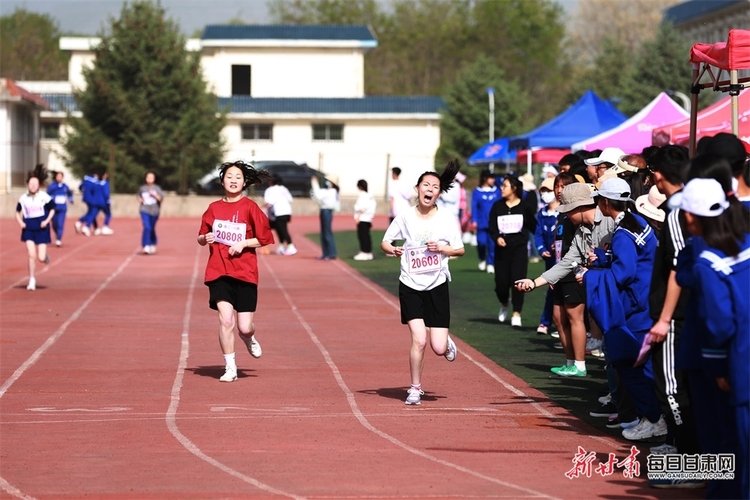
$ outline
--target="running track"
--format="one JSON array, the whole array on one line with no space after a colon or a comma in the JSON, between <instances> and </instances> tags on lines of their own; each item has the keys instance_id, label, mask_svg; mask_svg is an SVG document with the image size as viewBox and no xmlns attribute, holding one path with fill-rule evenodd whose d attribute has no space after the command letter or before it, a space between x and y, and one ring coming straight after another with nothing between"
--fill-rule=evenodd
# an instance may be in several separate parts
<instances>
[{"instance_id":1,"label":"running track","mask_svg":"<svg viewBox=\"0 0 750 500\"><path fill-rule=\"evenodd\" d=\"M125 498L129 499L228 498L701 498L703 492L649 490L644 478L625 478L619 468L610 476L567 478L577 446L597 453L596 465L611 453L626 459L631 447L586 425L458 339L459 355L453 364L431 354L426 358L424 384L427 394L418 408L403 405L408 380L408 332L399 322L397 300L350 269L344 261L316 261L320 249L302 236L316 230L316 217L294 217L291 228L300 253L293 257L262 255L257 332L264 354L258 361L238 347L239 381L227 385L219 382L224 363L218 346L216 313L207 308L207 290L202 281L208 251L195 243L197 219L161 219L159 254L151 256L138 255L140 220L117 219L113 236L87 238L73 234L71 220L63 249L51 248L52 264L39 266L37 292L27 292L25 254L14 219L0 220L0 308L0 498ZM336 216L336 229L353 229L351 218ZM641 446L641 474L645 475L646 446Z\"/></svg>"}]
</instances>

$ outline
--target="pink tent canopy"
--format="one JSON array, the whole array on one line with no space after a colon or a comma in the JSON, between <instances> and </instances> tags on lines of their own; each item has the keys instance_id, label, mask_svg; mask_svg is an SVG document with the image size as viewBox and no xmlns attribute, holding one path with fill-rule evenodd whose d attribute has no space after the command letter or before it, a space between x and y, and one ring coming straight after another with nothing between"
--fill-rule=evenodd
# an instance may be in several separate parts
<instances>
[{"instance_id":1,"label":"pink tent canopy","mask_svg":"<svg viewBox=\"0 0 750 500\"><path fill-rule=\"evenodd\" d=\"M628 153L641 153L644 148L652 144L652 130L658 127L688 118L689 114L666 94L662 92L640 111L622 124L588 139L573 144L571 148L573 151L603 149L607 147L617 147Z\"/></svg>"},{"instance_id":2,"label":"pink tent canopy","mask_svg":"<svg viewBox=\"0 0 750 500\"><path fill-rule=\"evenodd\" d=\"M731 110L731 95L726 97L697 113L696 141L704 136L712 136L721 132L732 133ZM659 146L674 144L688 146L690 135L690 118L672 124L654 129L652 135L652 144ZM741 92L738 101L739 112L738 119L738 136L745 141L750 141L750 89L746 89Z\"/></svg>"},{"instance_id":3,"label":"pink tent canopy","mask_svg":"<svg viewBox=\"0 0 750 500\"><path fill-rule=\"evenodd\" d=\"M530 149L518 150L516 153L516 162L520 164L528 163L528 157L529 151L531 151L532 159L531 163L558 163L562 157L571 152L571 149L562 149L540 148L538 149Z\"/></svg>"}]
</instances>

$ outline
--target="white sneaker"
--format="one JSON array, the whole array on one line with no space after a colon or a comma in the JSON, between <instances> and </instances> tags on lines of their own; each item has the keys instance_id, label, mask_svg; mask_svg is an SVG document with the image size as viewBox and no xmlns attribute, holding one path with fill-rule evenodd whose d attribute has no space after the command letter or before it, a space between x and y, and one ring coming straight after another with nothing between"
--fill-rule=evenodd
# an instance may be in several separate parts
<instances>
[{"instance_id":1,"label":"white sneaker","mask_svg":"<svg viewBox=\"0 0 750 500\"><path fill-rule=\"evenodd\" d=\"M653 455L659 455L676 454L679 452L677 447L667 443L663 444L658 446L651 447L649 451Z\"/></svg>"},{"instance_id":2,"label":"white sneaker","mask_svg":"<svg viewBox=\"0 0 750 500\"><path fill-rule=\"evenodd\" d=\"M297 254L298 252L294 244L289 244L284 255L291 256Z\"/></svg>"},{"instance_id":3,"label":"white sneaker","mask_svg":"<svg viewBox=\"0 0 750 500\"><path fill-rule=\"evenodd\" d=\"M35 278L30 278L27 286L26 289L32 291L36 289L36 283Z\"/></svg>"},{"instance_id":4,"label":"white sneaker","mask_svg":"<svg viewBox=\"0 0 750 500\"><path fill-rule=\"evenodd\" d=\"M507 306L503 306L501 305L498 315L498 319L500 323L504 322L507 318L508 311L508 307Z\"/></svg>"},{"instance_id":5,"label":"white sneaker","mask_svg":"<svg viewBox=\"0 0 750 500\"><path fill-rule=\"evenodd\" d=\"M110 227L106 226L104 226L101 230L101 234L104 235L110 235L114 234L114 232Z\"/></svg>"},{"instance_id":6,"label":"white sneaker","mask_svg":"<svg viewBox=\"0 0 750 500\"><path fill-rule=\"evenodd\" d=\"M418 388L410 387L411 388L407 391L408 393L405 403L407 405L421 405L421 395L423 395L424 391Z\"/></svg>"},{"instance_id":7,"label":"white sneaker","mask_svg":"<svg viewBox=\"0 0 750 500\"><path fill-rule=\"evenodd\" d=\"M81 231L85 236L89 237L91 236L91 232L89 228L86 226L82 226Z\"/></svg>"},{"instance_id":8,"label":"white sneaker","mask_svg":"<svg viewBox=\"0 0 750 500\"><path fill-rule=\"evenodd\" d=\"M254 335L246 337L240 333L240 337L243 341L247 347L250 354L255 358L260 358L262 355L262 350L260 344L255 340Z\"/></svg>"},{"instance_id":9,"label":"white sneaker","mask_svg":"<svg viewBox=\"0 0 750 500\"><path fill-rule=\"evenodd\" d=\"M56 240L56 247L61 247L62 243L60 239Z\"/></svg>"},{"instance_id":10,"label":"white sneaker","mask_svg":"<svg viewBox=\"0 0 750 500\"><path fill-rule=\"evenodd\" d=\"M548 332L548 328L546 325L542 324L540 324L536 330L537 334L544 335L546 335Z\"/></svg>"},{"instance_id":11,"label":"white sneaker","mask_svg":"<svg viewBox=\"0 0 750 500\"><path fill-rule=\"evenodd\" d=\"M606 404L612 401L611 396L611 394L607 394L607 395L599 397L597 401L603 405L607 405Z\"/></svg>"},{"instance_id":12,"label":"white sneaker","mask_svg":"<svg viewBox=\"0 0 750 500\"><path fill-rule=\"evenodd\" d=\"M633 427L622 431L623 437L629 440L642 440L665 435L667 434L667 425L663 416L660 416L659 420L655 423L650 422L647 418L642 417L639 423Z\"/></svg>"},{"instance_id":13,"label":"white sneaker","mask_svg":"<svg viewBox=\"0 0 750 500\"><path fill-rule=\"evenodd\" d=\"M80 221L76 221L74 226L77 234L80 234L82 230L82 224Z\"/></svg>"},{"instance_id":14,"label":"white sneaker","mask_svg":"<svg viewBox=\"0 0 750 500\"><path fill-rule=\"evenodd\" d=\"M224 375L221 376L219 380L222 382L232 382L237 380L237 367L226 366Z\"/></svg>"},{"instance_id":15,"label":"white sneaker","mask_svg":"<svg viewBox=\"0 0 750 500\"><path fill-rule=\"evenodd\" d=\"M444 355L445 359L451 362L455 360L457 353L457 348L455 344L449 335L447 339L448 345L447 349Z\"/></svg>"},{"instance_id":16,"label":"white sneaker","mask_svg":"<svg viewBox=\"0 0 750 500\"><path fill-rule=\"evenodd\" d=\"M97 236L102 234L102 229L98 228L97 227L94 231L94 235Z\"/></svg>"},{"instance_id":17,"label":"white sneaker","mask_svg":"<svg viewBox=\"0 0 750 500\"><path fill-rule=\"evenodd\" d=\"M353 257L354 260L359 261L366 261L373 260L373 255L370 253L365 253L361 252L359 253Z\"/></svg>"},{"instance_id":18,"label":"white sneaker","mask_svg":"<svg viewBox=\"0 0 750 500\"><path fill-rule=\"evenodd\" d=\"M274 253L277 255L285 255L286 253L286 251L283 247L279 246Z\"/></svg>"},{"instance_id":19,"label":"white sneaker","mask_svg":"<svg viewBox=\"0 0 750 500\"><path fill-rule=\"evenodd\" d=\"M601 350L602 344L603 343L602 339L597 339L592 337L588 337L586 343L586 348L585 346L586 353L590 354L596 350Z\"/></svg>"},{"instance_id":20,"label":"white sneaker","mask_svg":"<svg viewBox=\"0 0 750 500\"><path fill-rule=\"evenodd\" d=\"M549 335L550 337L559 339L559 331L552 331L554 332L550 332Z\"/></svg>"},{"instance_id":21,"label":"white sneaker","mask_svg":"<svg viewBox=\"0 0 750 500\"><path fill-rule=\"evenodd\" d=\"M485 271L487 267L486 261L480 261L478 265L478 269L481 271Z\"/></svg>"},{"instance_id":22,"label":"white sneaker","mask_svg":"<svg viewBox=\"0 0 750 500\"><path fill-rule=\"evenodd\" d=\"M494 265L488 265L486 271L489 274L495 274L495 270Z\"/></svg>"},{"instance_id":23,"label":"white sneaker","mask_svg":"<svg viewBox=\"0 0 750 500\"><path fill-rule=\"evenodd\" d=\"M514 327L520 327L522 326L522 322L521 317L520 315L513 315L511 318L511 326Z\"/></svg>"}]
</instances>

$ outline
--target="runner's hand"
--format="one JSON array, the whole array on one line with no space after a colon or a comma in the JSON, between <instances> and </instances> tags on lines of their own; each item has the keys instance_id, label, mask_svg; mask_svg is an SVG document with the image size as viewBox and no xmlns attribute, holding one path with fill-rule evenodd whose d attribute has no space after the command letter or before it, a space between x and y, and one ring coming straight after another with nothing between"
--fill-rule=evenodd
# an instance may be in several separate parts
<instances>
[{"instance_id":1,"label":"runner's hand","mask_svg":"<svg viewBox=\"0 0 750 500\"><path fill-rule=\"evenodd\" d=\"M205 234L205 241L207 244L214 243L215 239L214 238L214 234L211 232Z\"/></svg>"}]
</instances>

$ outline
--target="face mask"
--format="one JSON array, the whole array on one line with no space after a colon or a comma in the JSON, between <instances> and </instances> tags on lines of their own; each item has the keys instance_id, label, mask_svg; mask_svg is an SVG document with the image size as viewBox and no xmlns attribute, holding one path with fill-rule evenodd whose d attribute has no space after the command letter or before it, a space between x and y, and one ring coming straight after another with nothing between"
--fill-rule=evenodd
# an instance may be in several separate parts
<instances>
[{"instance_id":1,"label":"face mask","mask_svg":"<svg viewBox=\"0 0 750 500\"><path fill-rule=\"evenodd\" d=\"M546 191L541 193L541 200L546 204L548 204L555 200L555 193L550 191Z\"/></svg>"}]
</instances>

